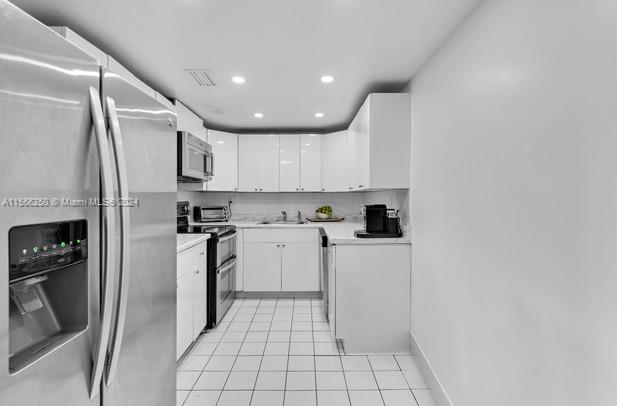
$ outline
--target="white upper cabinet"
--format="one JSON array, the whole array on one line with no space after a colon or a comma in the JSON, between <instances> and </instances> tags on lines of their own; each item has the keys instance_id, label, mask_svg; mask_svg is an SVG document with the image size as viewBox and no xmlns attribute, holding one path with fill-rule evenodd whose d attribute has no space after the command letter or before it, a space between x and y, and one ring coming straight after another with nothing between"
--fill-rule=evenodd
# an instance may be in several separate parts
<instances>
[{"instance_id":1,"label":"white upper cabinet","mask_svg":"<svg viewBox=\"0 0 617 406\"><path fill-rule=\"evenodd\" d=\"M262 192L279 192L279 135L257 135L243 134L238 136L239 150L239 191Z\"/></svg>"},{"instance_id":2,"label":"white upper cabinet","mask_svg":"<svg viewBox=\"0 0 617 406\"><path fill-rule=\"evenodd\" d=\"M410 184L411 118L410 94L397 93L375 93L369 95L350 125L349 146L350 163L349 168L349 190L368 189L386 189L409 188Z\"/></svg>"},{"instance_id":3,"label":"white upper cabinet","mask_svg":"<svg viewBox=\"0 0 617 406\"><path fill-rule=\"evenodd\" d=\"M208 143L212 146L214 157L214 174L211 181L207 182L207 191L238 191L238 136L235 134L212 130L208 130Z\"/></svg>"},{"instance_id":4,"label":"white upper cabinet","mask_svg":"<svg viewBox=\"0 0 617 406\"><path fill-rule=\"evenodd\" d=\"M194 113L180 101L174 98L174 107L176 108L177 118L177 131L187 131L206 142L207 142L207 130L204 126L202 119Z\"/></svg>"},{"instance_id":5,"label":"white upper cabinet","mask_svg":"<svg viewBox=\"0 0 617 406\"><path fill-rule=\"evenodd\" d=\"M349 172L349 190L361 190L369 187L370 179L370 107L369 98L364 103L356 115L349 128L348 150L349 160L349 164L348 168Z\"/></svg>"},{"instance_id":6,"label":"white upper cabinet","mask_svg":"<svg viewBox=\"0 0 617 406\"><path fill-rule=\"evenodd\" d=\"M322 140L322 191L333 192L348 191L350 186L348 164L349 166L348 147L348 130L323 135Z\"/></svg>"},{"instance_id":7,"label":"white upper cabinet","mask_svg":"<svg viewBox=\"0 0 617 406\"><path fill-rule=\"evenodd\" d=\"M302 134L300 137L300 190L304 192L317 192L322 190L322 144L322 136L319 134Z\"/></svg>"},{"instance_id":8,"label":"white upper cabinet","mask_svg":"<svg viewBox=\"0 0 617 406\"><path fill-rule=\"evenodd\" d=\"M300 191L300 135L280 135L279 142L279 162L280 184L280 192L295 192Z\"/></svg>"}]
</instances>

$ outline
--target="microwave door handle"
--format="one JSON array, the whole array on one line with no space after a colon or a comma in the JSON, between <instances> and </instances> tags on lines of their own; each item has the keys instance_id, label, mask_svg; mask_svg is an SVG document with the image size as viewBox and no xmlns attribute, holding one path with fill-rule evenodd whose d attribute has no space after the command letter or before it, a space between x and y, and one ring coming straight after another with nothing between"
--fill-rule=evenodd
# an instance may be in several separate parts
<instances>
[{"instance_id":1,"label":"microwave door handle","mask_svg":"<svg viewBox=\"0 0 617 406\"><path fill-rule=\"evenodd\" d=\"M104 254L101 267L103 292L101 306L99 331L95 339L95 344L93 356L93 368L89 387L90 398L94 399L99 393L101 380L105 364L105 359L109 341L112 318L114 292L113 291L115 252L114 242L115 238L115 213L112 205L105 205L103 209L103 226L102 250ZM114 199L111 159L104 118L99 93L95 88L89 87L91 112L96 140L100 167L101 186L102 196L109 201Z\"/></svg>"},{"instance_id":2,"label":"microwave door handle","mask_svg":"<svg viewBox=\"0 0 617 406\"><path fill-rule=\"evenodd\" d=\"M119 282L118 302L116 308L115 322L109 355L109 360L105 378L106 385L110 386L113 381L118 365L126 320L130 270L130 208L128 204L129 195L128 190L126 162L122 134L114 100L108 96L106 100L110 121L112 145L116 159L116 170L118 181L118 192L121 204L120 207L120 236L121 240L120 251Z\"/></svg>"}]
</instances>

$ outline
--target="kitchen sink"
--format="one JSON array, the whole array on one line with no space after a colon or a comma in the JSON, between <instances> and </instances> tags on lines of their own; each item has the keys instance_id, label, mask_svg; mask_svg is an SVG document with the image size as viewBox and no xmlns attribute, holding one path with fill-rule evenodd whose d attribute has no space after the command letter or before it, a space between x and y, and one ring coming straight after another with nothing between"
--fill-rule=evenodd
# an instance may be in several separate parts
<instances>
[{"instance_id":1,"label":"kitchen sink","mask_svg":"<svg viewBox=\"0 0 617 406\"><path fill-rule=\"evenodd\" d=\"M260 222L259 221L258 225L279 225L277 224L286 225L293 225L306 224L306 221L300 220L286 220L288 221L280 220L271 220L273 221L268 220L264 220Z\"/></svg>"}]
</instances>

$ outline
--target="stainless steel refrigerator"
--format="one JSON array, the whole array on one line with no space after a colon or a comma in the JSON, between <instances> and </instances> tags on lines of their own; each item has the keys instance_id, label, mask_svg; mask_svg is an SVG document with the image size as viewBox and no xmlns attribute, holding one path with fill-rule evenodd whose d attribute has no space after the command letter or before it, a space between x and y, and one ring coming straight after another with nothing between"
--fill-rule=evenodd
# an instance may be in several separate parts
<instances>
[{"instance_id":1,"label":"stainless steel refrigerator","mask_svg":"<svg viewBox=\"0 0 617 406\"><path fill-rule=\"evenodd\" d=\"M175 283L176 119L174 113L115 74L100 67L95 60L5 0L0 1L0 223L0 405L22 406L125 405L173 405L175 401Z\"/></svg>"}]
</instances>

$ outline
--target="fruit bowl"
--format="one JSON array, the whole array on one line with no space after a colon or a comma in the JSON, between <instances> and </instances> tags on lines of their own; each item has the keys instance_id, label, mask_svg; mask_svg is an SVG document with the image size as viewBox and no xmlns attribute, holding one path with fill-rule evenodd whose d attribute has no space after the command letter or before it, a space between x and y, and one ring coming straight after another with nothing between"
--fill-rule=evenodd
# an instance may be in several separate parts
<instances>
[{"instance_id":1,"label":"fruit bowl","mask_svg":"<svg viewBox=\"0 0 617 406\"><path fill-rule=\"evenodd\" d=\"M327 219L331 217L331 215L329 214L318 212L316 212L315 215L317 218L322 219Z\"/></svg>"}]
</instances>

